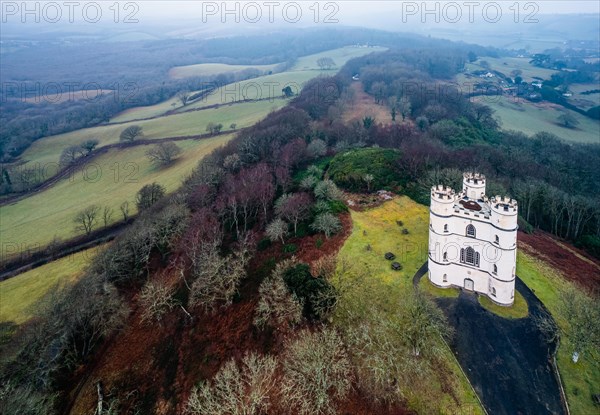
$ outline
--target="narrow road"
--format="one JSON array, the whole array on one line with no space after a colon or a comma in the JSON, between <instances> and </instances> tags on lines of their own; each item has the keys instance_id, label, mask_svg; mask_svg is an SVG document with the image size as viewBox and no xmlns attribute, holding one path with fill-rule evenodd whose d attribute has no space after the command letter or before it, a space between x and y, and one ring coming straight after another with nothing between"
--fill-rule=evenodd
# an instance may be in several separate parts
<instances>
[{"instance_id":1,"label":"narrow road","mask_svg":"<svg viewBox=\"0 0 600 415\"><path fill-rule=\"evenodd\" d=\"M521 319L506 319L484 309L479 303L476 294L461 290L459 298L436 298L436 303L442 308L455 332L449 344L458 361L475 389L489 414L498 415L561 415L566 414L558 378L551 363L557 344L548 344L535 323L535 317L550 315L534 293L517 277L516 288L527 301L529 308L529 316ZM415 275L413 282L416 286L427 270L427 263Z\"/></svg>"}]
</instances>

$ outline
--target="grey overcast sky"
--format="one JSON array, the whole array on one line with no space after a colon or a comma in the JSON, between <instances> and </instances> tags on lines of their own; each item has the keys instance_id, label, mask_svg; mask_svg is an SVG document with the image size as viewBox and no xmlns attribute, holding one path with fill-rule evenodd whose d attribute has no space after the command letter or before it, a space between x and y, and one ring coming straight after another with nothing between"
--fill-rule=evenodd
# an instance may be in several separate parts
<instances>
[{"instance_id":1,"label":"grey overcast sky","mask_svg":"<svg viewBox=\"0 0 600 415\"><path fill-rule=\"evenodd\" d=\"M520 6L522 13L536 9L538 14L563 14L600 13L600 1L594 0L578 0L574 1L562 0L542 0L535 1L521 0L497 0L493 1L483 0L444 0L440 1L422 0L399 0L377 1L344 0L340 1L318 0L311 0L307 1L297 0L296 3L300 4L303 10L308 10L311 5L318 3L323 10L328 3L334 3L339 10L339 15L353 22L358 22L367 15L385 11L389 13L400 13L404 10L409 10L411 3L421 9L423 3L427 3L426 7L432 10L437 6L441 9L449 3L454 3L464 12L468 11L468 3L476 3L474 10L487 4L496 3L506 12L516 4ZM217 6L217 16L227 8L233 10L237 2L242 9L245 4L252 3L259 5L265 15L271 7L276 11L287 3L294 3L293 1L281 0L223 1L177 0L173 1L159 0L142 0L136 2L140 8L140 13L149 18L163 18L168 16L197 17L204 11L211 12L209 2ZM334 10L328 6L328 11ZM222 3L227 3L224 8ZM269 3L275 5L269 7Z\"/></svg>"}]
</instances>

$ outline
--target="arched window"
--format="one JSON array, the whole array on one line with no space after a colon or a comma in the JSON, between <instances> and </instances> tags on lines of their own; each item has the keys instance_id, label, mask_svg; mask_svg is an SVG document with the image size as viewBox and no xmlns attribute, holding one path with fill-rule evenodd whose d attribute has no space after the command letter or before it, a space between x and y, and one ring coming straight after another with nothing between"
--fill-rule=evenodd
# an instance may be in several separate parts
<instances>
[{"instance_id":1,"label":"arched window","mask_svg":"<svg viewBox=\"0 0 600 415\"><path fill-rule=\"evenodd\" d=\"M495 287L491 287L491 295L495 297L496 295L496 291Z\"/></svg>"},{"instance_id":2,"label":"arched window","mask_svg":"<svg viewBox=\"0 0 600 415\"><path fill-rule=\"evenodd\" d=\"M498 269L496 264L493 264L493 273L496 274L497 274Z\"/></svg>"},{"instance_id":3,"label":"arched window","mask_svg":"<svg viewBox=\"0 0 600 415\"><path fill-rule=\"evenodd\" d=\"M475 238L476 236L476 232L475 227L471 224L469 224L466 229L466 236Z\"/></svg>"},{"instance_id":4,"label":"arched window","mask_svg":"<svg viewBox=\"0 0 600 415\"><path fill-rule=\"evenodd\" d=\"M447 252L444 252L443 255L443 260L446 261L447 261Z\"/></svg>"},{"instance_id":5,"label":"arched window","mask_svg":"<svg viewBox=\"0 0 600 415\"><path fill-rule=\"evenodd\" d=\"M448 226L446 223L444 226L444 232L448 232Z\"/></svg>"},{"instance_id":6,"label":"arched window","mask_svg":"<svg viewBox=\"0 0 600 415\"><path fill-rule=\"evenodd\" d=\"M462 248L461 251L461 263L472 265L479 267L480 261L480 254L477 252L471 247L467 247L466 249Z\"/></svg>"},{"instance_id":7,"label":"arched window","mask_svg":"<svg viewBox=\"0 0 600 415\"><path fill-rule=\"evenodd\" d=\"M443 277L443 282L447 282L447 274L444 274Z\"/></svg>"},{"instance_id":8,"label":"arched window","mask_svg":"<svg viewBox=\"0 0 600 415\"><path fill-rule=\"evenodd\" d=\"M499 244L499 236L497 235L495 235L495 243L498 244Z\"/></svg>"}]
</instances>

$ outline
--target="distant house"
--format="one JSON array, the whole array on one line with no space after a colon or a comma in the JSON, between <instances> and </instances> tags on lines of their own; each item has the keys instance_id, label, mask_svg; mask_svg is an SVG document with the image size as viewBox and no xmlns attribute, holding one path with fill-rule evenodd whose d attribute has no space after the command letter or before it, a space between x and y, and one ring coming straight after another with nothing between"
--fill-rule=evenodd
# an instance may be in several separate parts
<instances>
[{"instance_id":1,"label":"distant house","mask_svg":"<svg viewBox=\"0 0 600 415\"><path fill-rule=\"evenodd\" d=\"M357 81L359 80L359 74L356 74L352 76L352 80Z\"/></svg>"},{"instance_id":2,"label":"distant house","mask_svg":"<svg viewBox=\"0 0 600 415\"><path fill-rule=\"evenodd\" d=\"M538 81L535 81L531 83L531 85L537 88L541 88L542 86L542 82Z\"/></svg>"}]
</instances>

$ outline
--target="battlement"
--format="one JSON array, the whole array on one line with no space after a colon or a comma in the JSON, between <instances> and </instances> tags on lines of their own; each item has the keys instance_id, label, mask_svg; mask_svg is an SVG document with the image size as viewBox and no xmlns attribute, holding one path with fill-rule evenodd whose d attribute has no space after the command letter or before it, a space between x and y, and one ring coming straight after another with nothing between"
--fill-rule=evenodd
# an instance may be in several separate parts
<instances>
[{"instance_id":1,"label":"battlement","mask_svg":"<svg viewBox=\"0 0 600 415\"><path fill-rule=\"evenodd\" d=\"M485 185L485 181L486 181L485 175L475 172L467 172L463 173L463 178L464 182L475 185Z\"/></svg>"},{"instance_id":2,"label":"battlement","mask_svg":"<svg viewBox=\"0 0 600 415\"><path fill-rule=\"evenodd\" d=\"M432 200L443 202L453 202L456 198L456 192L451 187L440 185L431 187L431 196Z\"/></svg>"},{"instance_id":3,"label":"battlement","mask_svg":"<svg viewBox=\"0 0 600 415\"><path fill-rule=\"evenodd\" d=\"M516 214L518 211L518 201L507 196L502 197L498 195L497 196L490 198L488 202L492 209L498 213L503 214Z\"/></svg>"}]
</instances>

